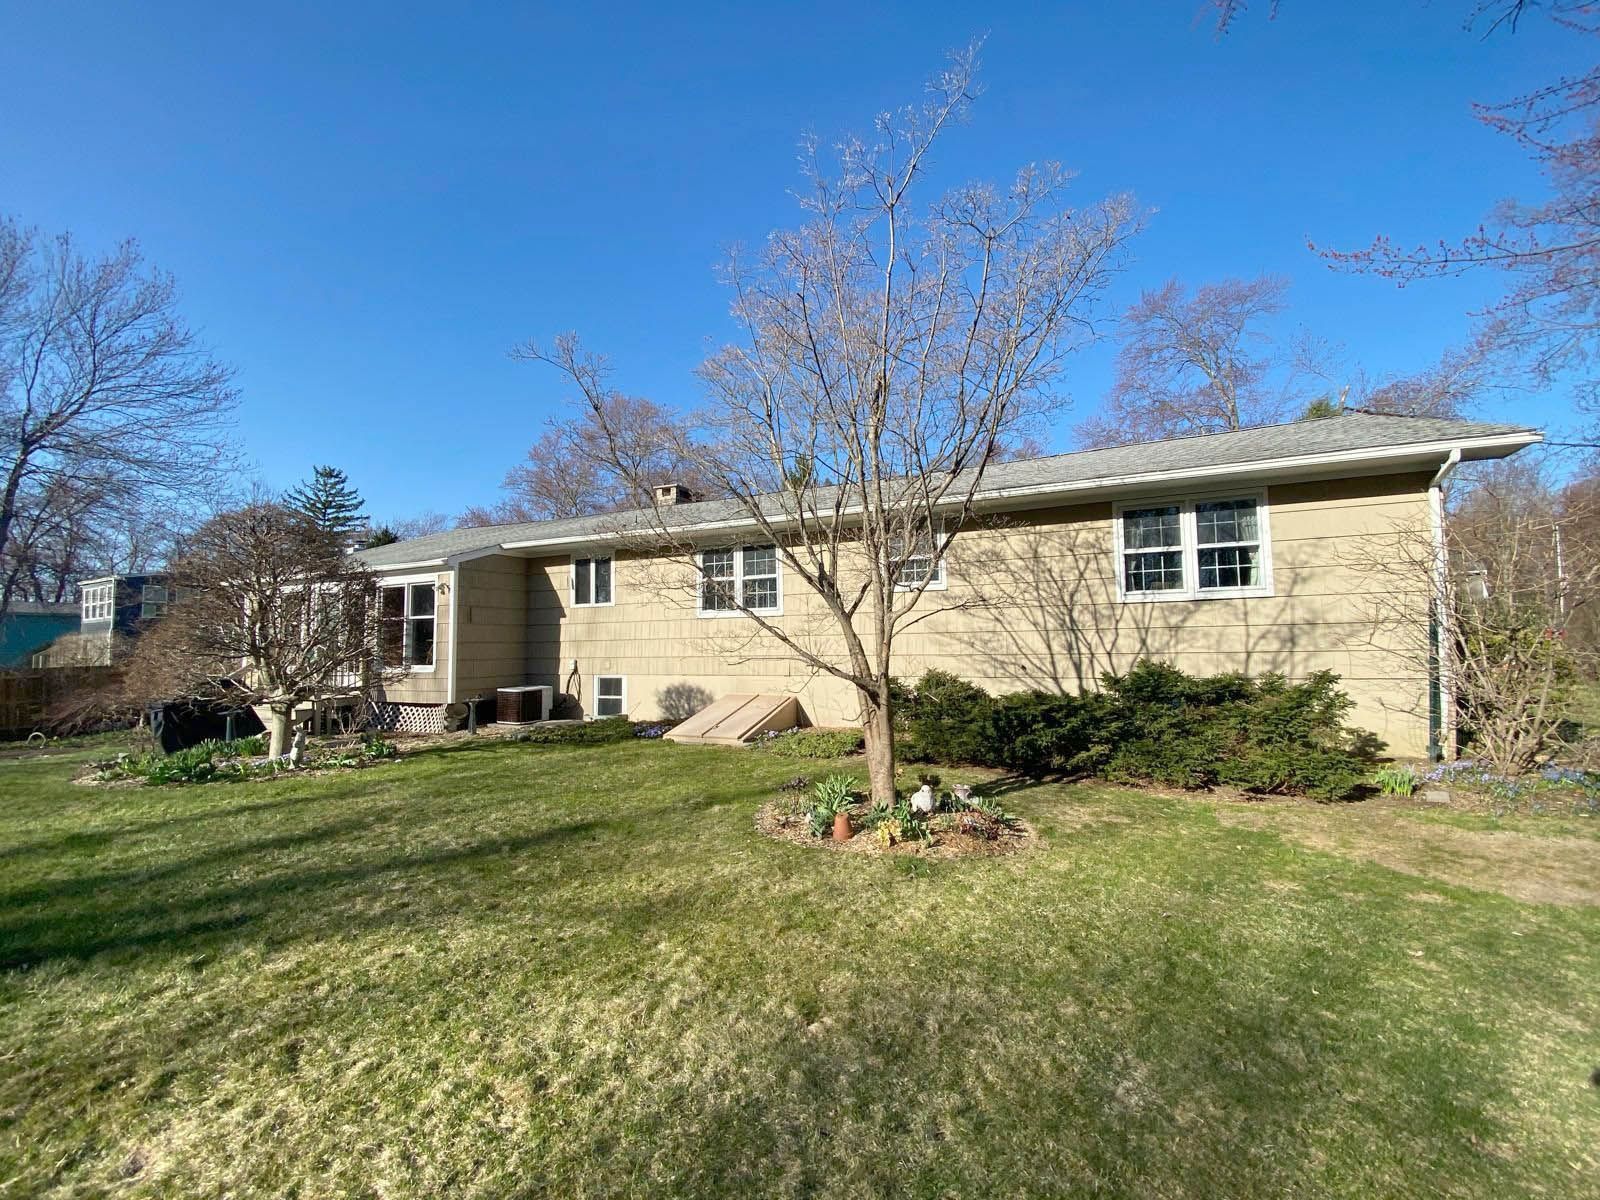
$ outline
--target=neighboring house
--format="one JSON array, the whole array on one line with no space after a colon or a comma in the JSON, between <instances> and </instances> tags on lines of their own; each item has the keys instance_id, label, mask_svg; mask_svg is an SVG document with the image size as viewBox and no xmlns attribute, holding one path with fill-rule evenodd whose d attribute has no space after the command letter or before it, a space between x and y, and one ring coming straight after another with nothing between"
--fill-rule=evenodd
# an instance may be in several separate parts
<instances>
[{"instance_id":1,"label":"neighboring house","mask_svg":"<svg viewBox=\"0 0 1600 1200\"><path fill-rule=\"evenodd\" d=\"M36 654L42 651L58 638L74 633L79 627L79 605L72 603L44 603L14 600L0 624L0 669L13 669L31 667Z\"/></svg>"},{"instance_id":2,"label":"neighboring house","mask_svg":"<svg viewBox=\"0 0 1600 1200\"><path fill-rule=\"evenodd\" d=\"M168 577L164 574L105 575L79 583L80 619L77 632L57 639L46 649L34 655L34 666L52 668L114 665L124 660L145 627L164 616L171 598Z\"/></svg>"},{"instance_id":3,"label":"neighboring house","mask_svg":"<svg viewBox=\"0 0 1600 1200\"><path fill-rule=\"evenodd\" d=\"M931 614L897 637L897 674L909 680L937 666L997 693L1031 688L1076 692L1148 655L1194 673L1279 671L1296 680L1324 667L1338 673L1357 706L1351 718L1406 756L1448 743L1448 686L1375 628L1361 596L1397 586L1373 564L1398 531L1438 537L1441 481L1458 462L1504 457L1542 438L1521 426L1353 412L1325 419L1007 463L988 468L980 495L981 525L961 531L946 562L909 564L909 571L934 571L938 584L921 598ZM812 593L786 577L774 548L756 543L736 501L677 503L663 513L675 536L701 546L701 570L650 547L646 514L633 513L455 530L359 552L378 577L389 655L411 667L383 696L403 726L429 728L445 704L519 685L549 685L586 716L678 718L727 693L794 694L811 722L833 726L859 720L853 688L809 668L727 603L732 588L795 636L828 639L828 618ZM1426 623L1429 583L1418 579L1415 604Z\"/></svg>"}]
</instances>

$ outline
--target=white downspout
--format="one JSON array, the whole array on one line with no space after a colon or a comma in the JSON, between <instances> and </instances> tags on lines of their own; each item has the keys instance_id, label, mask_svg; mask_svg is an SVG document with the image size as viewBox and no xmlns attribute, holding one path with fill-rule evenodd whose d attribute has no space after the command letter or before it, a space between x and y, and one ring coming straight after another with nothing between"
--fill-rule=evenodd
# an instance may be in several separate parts
<instances>
[{"instance_id":1,"label":"white downspout","mask_svg":"<svg viewBox=\"0 0 1600 1200\"><path fill-rule=\"evenodd\" d=\"M1450 607L1448 601L1448 564L1445 537L1442 486L1461 462L1461 448L1451 450L1429 484L1429 501L1433 540L1433 593L1431 604L1434 614L1434 656L1437 664L1439 696L1439 730L1430 732L1437 736L1441 757L1447 760L1453 758L1456 740L1456 718L1453 675L1450 659Z\"/></svg>"},{"instance_id":2,"label":"white downspout","mask_svg":"<svg viewBox=\"0 0 1600 1200\"><path fill-rule=\"evenodd\" d=\"M453 704L457 698L457 687L458 633L461 620L459 565L451 566L450 603L449 609L450 619L448 644L447 693L446 704Z\"/></svg>"}]
</instances>

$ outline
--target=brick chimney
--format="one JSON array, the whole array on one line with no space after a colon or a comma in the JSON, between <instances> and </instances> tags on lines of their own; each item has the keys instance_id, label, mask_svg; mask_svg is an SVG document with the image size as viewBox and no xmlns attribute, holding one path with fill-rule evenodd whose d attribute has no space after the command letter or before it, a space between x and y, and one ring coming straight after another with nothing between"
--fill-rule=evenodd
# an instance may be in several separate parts
<instances>
[{"instance_id":1,"label":"brick chimney","mask_svg":"<svg viewBox=\"0 0 1600 1200\"><path fill-rule=\"evenodd\" d=\"M668 506L692 502L696 497L690 489L676 482L668 482L656 485L654 489L655 501L658 506Z\"/></svg>"}]
</instances>

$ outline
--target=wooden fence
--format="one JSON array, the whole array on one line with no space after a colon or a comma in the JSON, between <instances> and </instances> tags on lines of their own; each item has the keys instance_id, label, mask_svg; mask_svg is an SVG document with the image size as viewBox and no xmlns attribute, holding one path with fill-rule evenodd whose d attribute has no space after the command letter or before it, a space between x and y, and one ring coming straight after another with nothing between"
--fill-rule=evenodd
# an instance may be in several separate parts
<instances>
[{"instance_id":1,"label":"wooden fence","mask_svg":"<svg viewBox=\"0 0 1600 1200\"><path fill-rule=\"evenodd\" d=\"M94 667L34 670L0 671L0 738L25 736L36 729L49 730L59 711L73 698L100 690L113 681L116 674L115 668Z\"/></svg>"}]
</instances>

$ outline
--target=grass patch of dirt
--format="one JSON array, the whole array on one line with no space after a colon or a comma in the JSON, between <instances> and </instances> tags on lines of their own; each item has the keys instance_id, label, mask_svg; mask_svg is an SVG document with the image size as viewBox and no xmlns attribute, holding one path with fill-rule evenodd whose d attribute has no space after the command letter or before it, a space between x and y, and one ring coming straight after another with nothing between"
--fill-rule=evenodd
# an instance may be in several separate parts
<instances>
[{"instance_id":1,"label":"grass patch of dirt","mask_svg":"<svg viewBox=\"0 0 1600 1200\"><path fill-rule=\"evenodd\" d=\"M1217 815L1225 824L1275 832L1313 848L1371 862L1411 875L1433 879L1456 886L1494 892L1527 903L1600 906L1600 880L1595 843L1588 838L1509 836L1503 833L1414 820L1396 804L1309 805L1294 803L1258 802L1247 804L1216 803Z\"/></svg>"}]
</instances>

